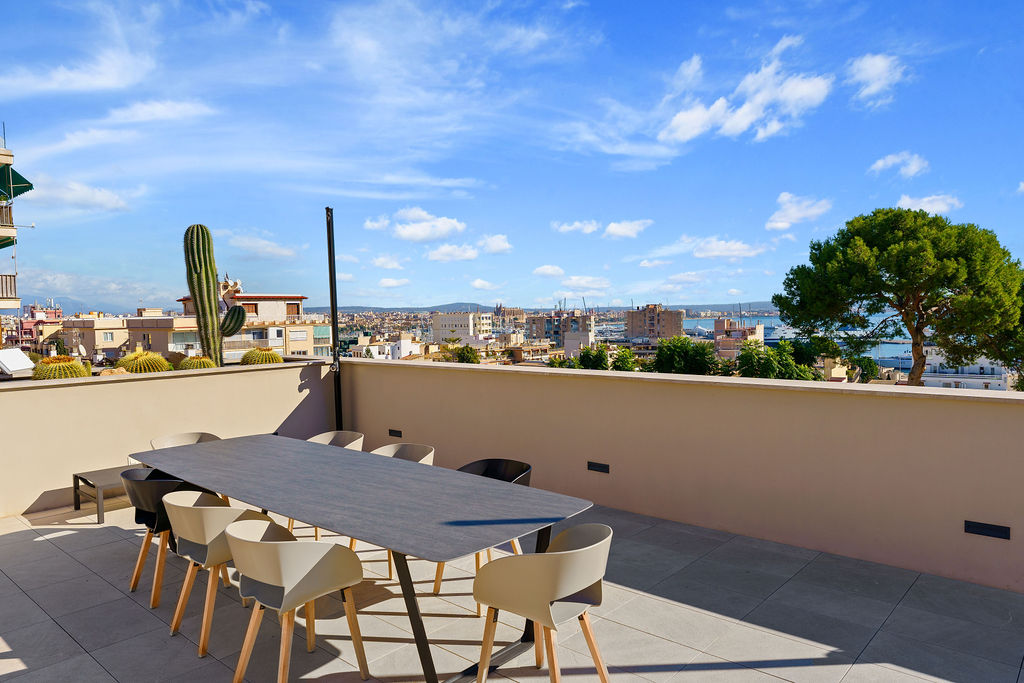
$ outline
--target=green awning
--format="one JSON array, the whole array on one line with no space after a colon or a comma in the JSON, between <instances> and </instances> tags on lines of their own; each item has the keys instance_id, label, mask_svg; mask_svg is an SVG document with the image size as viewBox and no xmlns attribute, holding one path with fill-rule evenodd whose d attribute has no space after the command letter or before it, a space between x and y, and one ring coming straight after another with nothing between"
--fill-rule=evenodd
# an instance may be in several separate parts
<instances>
[{"instance_id":1,"label":"green awning","mask_svg":"<svg viewBox=\"0 0 1024 683\"><path fill-rule=\"evenodd\" d=\"M0 199L5 200L9 200L33 189L33 185L19 173L9 165L0 165Z\"/></svg>"},{"instance_id":2,"label":"green awning","mask_svg":"<svg viewBox=\"0 0 1024 683\"><path fill-rule=\"evenodd\" d=\"M10 247L14 246L16 243L16 237L0 237L0 250Z\"/></svg>"}]
</instances>

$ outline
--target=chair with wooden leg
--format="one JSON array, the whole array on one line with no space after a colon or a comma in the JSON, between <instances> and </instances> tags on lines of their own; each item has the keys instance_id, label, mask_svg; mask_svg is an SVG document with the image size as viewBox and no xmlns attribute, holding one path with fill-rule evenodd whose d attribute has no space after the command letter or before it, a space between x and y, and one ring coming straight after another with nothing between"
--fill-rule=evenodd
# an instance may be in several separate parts
<instances>
[{"instance_id":1,"label":"chair with wooden leg","mask_svg":"<svg viewBox=\"0 0 1024 683\"><path fill-rule=\"evenodd\" d=\"M574 618L578 619L601 681L607 683L608 673L600 655L587 612L590 606L601 605L603 577L605 573L613 530L604 524L583 524L562 532L553 540L545 553L503 557L484 565L478 573L474 582L474 599L488 607L477 679L479 683L486 682L499 611L505 610L534 621L535 655L538 668L543 665L542 638L547 655L551 683L560 682L560 673L557 662L556 635L558 625Z\"/></svg>"},{"instance_id":2,"label":"chair with wooden leg","mask_svg":"<svg viewBox=\"0 0 1024 683\"><path fill-rule=\"evenodd\" d=\"M209 493L188 491L175 491L164 496L163 500L177 545L176 553L189 561L176 608L170 626L170 632L173 636L179 629L196 576L200 569L207 570L208 581L197 656L204 657L207 653L219 576L225 580L225 585L230 585L227 572L227 564L232 558L224 531L229 524L241 520L257 520L269 522L270 518L253 510L232 507L218 496Z\"/></svg>"},{"instance_id":3,"label":"chair with wooden leg","mask_svg":"<svg viewBox=\"0 0 1024 683\"><path fill-rule=\"evenodd\" d=\"M492 458L477 460L466 464L458 468L459 471L505 482L526 486L530 485L532 466L527 463L509 459ZM435 595L440 594L445 563L438 563L436 570L433 591ZM510 543L513 553L518 555L523 553L518 539L513 539ZM475 557L475 567L478 572L482 564L481 552L476 552ZM491 560L491 549L487 549L487 560ZM477 616L481 615L481 608L477 603Z\"/></svg>"},{"instance_id":4,"label":"chair with wooden leg","mask_svg":"<svg viewBox=\"0 0 1024 683\"><path fill-rule=\"evenodd\" d=\"M364 438L363 434L359 432L336 430L322 433L306 439L309 442L355 450L362 450ZM288 528L290 532L294 530L294 519L288 518ZM314 536L315 540L320 540L320 529L314 526ZM354 538L350 543L350 548L354 548Z\"/></svg>"},{"instance_id":5,"label":"chair with wooden leg","mask_svg":"<svg viewBox=\"0 0 1024 683\"><path fill-rule=\"evenodd\" d=\"M175 541L170 535L171 528L162 499L165 494L179 490L195 490L199 488L158 470L146 468L132 468L121 473L121 478L130 502L135 508L135 523L143 524L147 529L130 583L130 591L134 592L138 585L154 535L158 538L157 556L150 602L152 608L158 607L160 603L162 581L167 548L175 549Z\"/></svg>"},{"instance_id":6,"label":"chair with wooden leg","mask_svg":"<svg viewBox=\"0 0 1024 683\"><path fill-rule=\"evenodd\" d=\"M368 680L369 674L351 588L362 581L362 566L356 554L348 548L329 542L298 541L286 528L271 521L243 520L230 524L225 532L236 569L240 572L239 586L241 597L256 599L235 672L234 681L240 683L244 678L249 659L253 651L264 609L269 608L278 611L282 630L281 634L278 679L280 683L287 682L296 609L305 606L307 649L311 653L315 648L315 599L340 589L352 641L362 680Z\"/></svg>"},{"instance_id":7,"label":"chair with wooden leg","mask_svg":"<svg viewBox=\"0 0 1024 683\"><path fill-rule=\"evenodd\" d=\"M151 446L154 450L179 446L220 440L220 437L210 433L204 432L186 432L184 433L177 433L155 438L151 440Z\"/></svg>"},{"instance_id":8,"label":"chair with wooden leg","mask_svg":"<svg viewBox=\"0 0 1024 683\"><path fill-rule=\"evenodd\" d=\"M382 446L369 452L373 454L414 462L426 465L432 465L435 452L434 448L426 445L410 443L396 443ZM387 549L388 580L394 580L394 573L392 555L392 551Z\"/></svg>"}]
</instances>

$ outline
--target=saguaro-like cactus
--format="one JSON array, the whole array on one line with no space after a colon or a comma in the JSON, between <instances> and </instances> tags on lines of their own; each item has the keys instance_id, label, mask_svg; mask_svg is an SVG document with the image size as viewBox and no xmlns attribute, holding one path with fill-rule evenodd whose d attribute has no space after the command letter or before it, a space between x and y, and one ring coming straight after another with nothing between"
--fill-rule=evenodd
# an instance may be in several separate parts
<instances>
[{"instance_id":1,"label":"saguaro-like cactus","mask_svg":"<svg viewBox=\"0 0 1024 683\"><path fill-rule=\"evenodd\" d=\"M208 228L200 223L187 227L184 238L184 248L187 280L191 297L196 313L199 340L205 354L218 366L223 365L222 337L235 335L245 322L245 310L239 305L232 306L220 320L218 277L213 250L212 237Z\"/></svg>"}]
</instances>

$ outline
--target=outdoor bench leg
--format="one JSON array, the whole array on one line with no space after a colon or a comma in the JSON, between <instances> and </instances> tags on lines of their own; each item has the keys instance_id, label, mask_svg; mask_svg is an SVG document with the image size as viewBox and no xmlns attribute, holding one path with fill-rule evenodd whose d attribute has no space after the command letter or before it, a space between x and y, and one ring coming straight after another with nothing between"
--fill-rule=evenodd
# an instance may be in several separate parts
<instances>
[{"instance_id":1,"label":"outdoor bench leg","mask_svg":"<svg viewBox=\"0 0 1024 683\"><path fill-rule=\"evenodd\" d=\"M80 485L80 481L77 475L73 475L73 498L74 510L81 510Z\"/></svg>"},{"instance_id":2,"label":"outdoor bench leg","mask_svg":"<svg viewBox=\"0 0 1024 683\"><path fill-rule=\"evenodd\" d=\"M104 489L98 486L96 489L97 517L97 524L104 524Z\"/></svg>"}]
</instances>

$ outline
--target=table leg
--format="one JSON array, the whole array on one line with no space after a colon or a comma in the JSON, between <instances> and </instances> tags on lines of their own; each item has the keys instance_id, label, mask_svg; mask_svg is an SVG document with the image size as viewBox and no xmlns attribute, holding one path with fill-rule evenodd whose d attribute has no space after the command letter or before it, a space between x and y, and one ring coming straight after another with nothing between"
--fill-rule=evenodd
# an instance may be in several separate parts
<instances>
[{"instance_id":1,"label":"table leg","mask_svg":"<svg viewBox=\"0 0 1024 683\"><path fill-rule=\"evenodd\" d=\"M80 482L79 478L75 475L73 475L73 496L74 510L81 510L80 487Z\"/></svg>"},{"instance_id":2,"label":"table leg","mask_svg":"<svg viewBox=\"0 0 1024 683\"><path fill-rule=\"evenodd\" d=\"M414 586L405 555L394 551L392 554L412 628L425 680L429 683L437 683L438 680L422 618L418 605Z\"/></svg>"},{"instance_id":3,"label":"table leg","mask_svg":"<svg viewBox=\"0 0 1024 683\"><path fill-rule=\"evenodd\" d=\"M97 486L96 491L97 517L97 524L104 524L104 488L101 486Z\"/></svg>"},{"instance_id":4,"label":"table leg","mask_svg":"<svg viewBox=\"0 0 1024 683\"><path fill-rule=\"evenodd\" d=\"M488 668L492 671L523 653L534 648L534 625L532 620L526 620L523 634L519 641L514 642L491 656ZM478 672L478 664L474 664L449 679L444 683L457 683L476 680ZM535 552L542 553L546 551L550 542L552 527L548 526L538 530Z\"/></svg>"}]
</instances>

